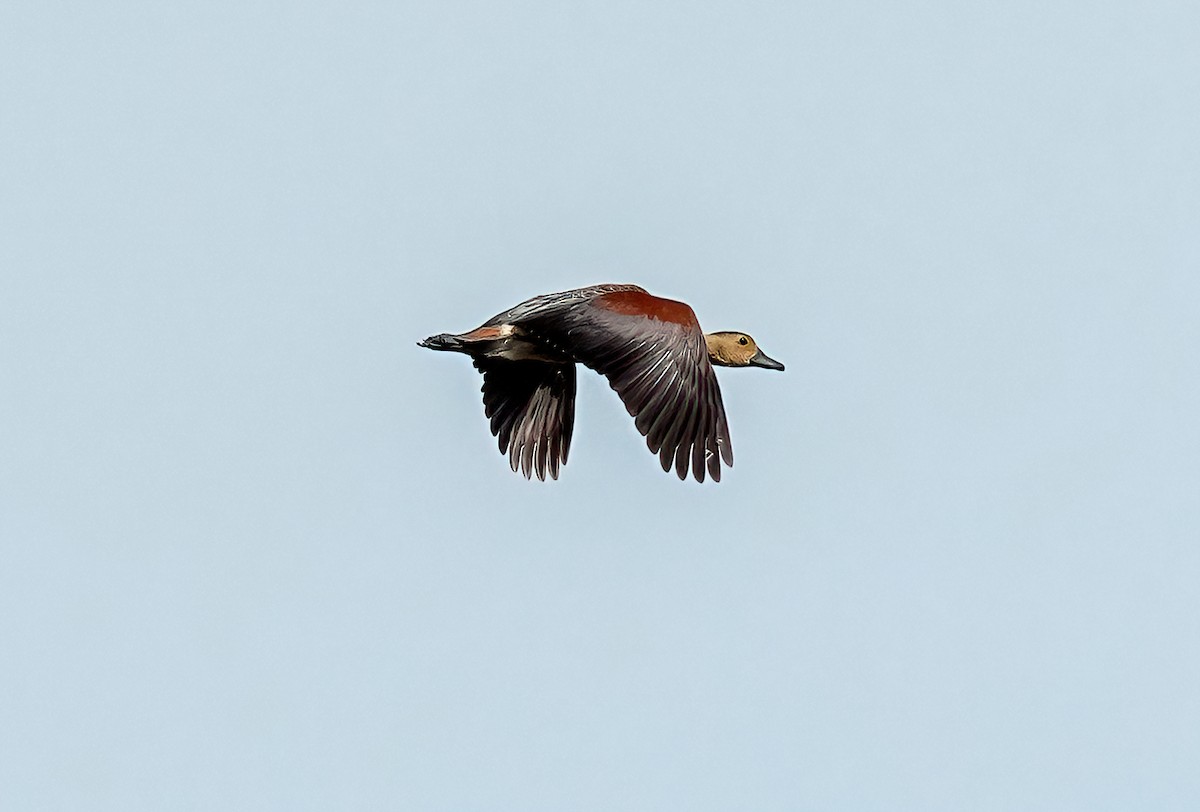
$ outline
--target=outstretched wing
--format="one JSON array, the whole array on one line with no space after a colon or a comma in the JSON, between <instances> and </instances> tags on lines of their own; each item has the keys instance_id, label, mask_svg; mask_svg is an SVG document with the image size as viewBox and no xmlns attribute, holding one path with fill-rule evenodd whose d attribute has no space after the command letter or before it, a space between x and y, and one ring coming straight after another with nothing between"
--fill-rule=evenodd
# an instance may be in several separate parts
<instances>
[{"instance_id":1,"label":"outstretched wing","mask_svg":"<svg viewBox=\"0 0 1200 812\"><path fill-rule=\"evenodd\" d=\"M534 475L544 482L547 473L556 480L560 466L566 463L573 430L576 376L574 364L550 364L533 361L512 361L488 358L476 358L473 363L484 375L483 400L491 431L497 437L500 451L507 454L513 471L521 471L527 479Z\"/></svg>"},{"instance_id":2,"label":"outstretched wing","mask_svg":"<svg viewBox=\"0 0 1200 812\"><path fill-rule=\"evenodd\" d=\"M607 377L613 389L618 393L651 451L657 454L665 472L673 466L680 479L687 478L689 467L696 480L703 483L706 471L716 481L720 481L720 460L732 467L732 446L717 377L709 361L705 338L693 311L686 304L656 297L636 288L606 292L558 312L555 319L539 324L531 322L522 326L571 347L572 353L583 363Z\"/></svg>"}]
</instances>

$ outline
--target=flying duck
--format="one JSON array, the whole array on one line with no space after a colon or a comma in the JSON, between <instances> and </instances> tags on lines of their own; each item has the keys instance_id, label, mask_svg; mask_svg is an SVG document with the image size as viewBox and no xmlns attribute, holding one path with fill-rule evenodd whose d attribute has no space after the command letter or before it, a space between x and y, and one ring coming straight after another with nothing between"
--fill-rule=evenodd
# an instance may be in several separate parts
<instances>
[{"instance_id":1,"label":"flying duck","mask_svg":"<svg viewBox=\"0 0 1200 812\"><path fill-rule=\"evenodd\" d=\"M557 479L559 467L566 464L573 428L577 362L605 375L666 472L673 466L682 481L690 470L698 482L704 482L706 469L714 481L720 481L720 460L732 467L733 457L726 417L713 365L732 367L754 366L783 371L784 365L762 353L751 336L738 332L704 333L688 304L654 296L635 285L603 284L534 297L501 313L466 334L437 334L417 343L424 348L467 353L483 376L484 410L502 453L507 453L513 472Z\"/></svg>"}]
</instances>

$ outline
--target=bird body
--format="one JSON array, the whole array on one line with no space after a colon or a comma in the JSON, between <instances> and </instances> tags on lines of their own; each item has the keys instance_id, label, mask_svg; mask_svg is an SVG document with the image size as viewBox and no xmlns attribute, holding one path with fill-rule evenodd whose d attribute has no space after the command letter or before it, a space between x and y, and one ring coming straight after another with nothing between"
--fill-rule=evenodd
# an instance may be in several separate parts
<instances>
[{"instance_id":1,"label":"bird body","mask_svg":"<svg viewBox=\"0 0 1200 812\"><path fill-rule=\"evenodd\" d=\"M763 354L747 334L727 332L704 334L692 309L684 303L653 296L636 285L604 284L534 297L496 316L466 334L438 334L418 343L428 349L464 352L484 376L483 399L491 429L512 467L527 476L557 478L559 466L566 463L573 429L576 363L581 363L607 377L666 472L673 466L682 480L690 471L702 483L706 473L719 482L721 461L731 467L733 459L727 423L718 383L711 365L760 367L782 370L784 366Z\"/></svg>"}]
</instances>

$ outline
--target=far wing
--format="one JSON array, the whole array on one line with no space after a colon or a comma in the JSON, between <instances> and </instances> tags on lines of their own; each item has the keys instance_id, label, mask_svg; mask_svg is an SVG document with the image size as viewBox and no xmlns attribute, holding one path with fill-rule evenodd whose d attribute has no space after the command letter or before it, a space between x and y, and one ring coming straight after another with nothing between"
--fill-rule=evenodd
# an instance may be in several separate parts
<instances>
[{"instance_id":1,"label":"far wing","mask_svg":"<svg viewBox=\"0 0 1200 812\"><path fill-rule=\"evenodd\" d=\"M566 464L573 430L576 376L574 364L557 365L531 361L513 361L477 357L473 363L485 375L482 390L486 416L490 419L491 432L497 437L500 451L508 454L513 472L520 470L527 479L535 474L541 481L548 475L557 480L560 464Z\"/></svg>"}]
</instances>

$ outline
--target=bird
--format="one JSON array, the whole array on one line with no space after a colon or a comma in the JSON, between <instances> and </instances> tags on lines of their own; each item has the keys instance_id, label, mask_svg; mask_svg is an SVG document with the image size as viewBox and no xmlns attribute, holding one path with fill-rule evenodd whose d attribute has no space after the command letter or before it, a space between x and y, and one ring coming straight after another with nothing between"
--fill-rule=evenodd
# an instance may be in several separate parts
<instances>
[{"instance_id":1,"label":"bird","mask_svg":"<svg viewBox=\"0 0 1200 812\"><path fill-rule=\"evenodd\" d=\"M714 365L784 370L784 365L766 355L748 334L730 331L704 333L691 306L681 302L658 297L633 284L601 284L532 297L463 334L436 334L416 343L426 349L466 353L482 375L484 411L502 454L507 454L512 470L529 479L558 479L559 468L566 465L573 432L577 363L606 376L666 473L673 467L680 480L687 480L689 469L697 482L704 482L706 474L719 483L722 460L729 467L734 463L728 425Z\"/></svg>"}]
</instances>

